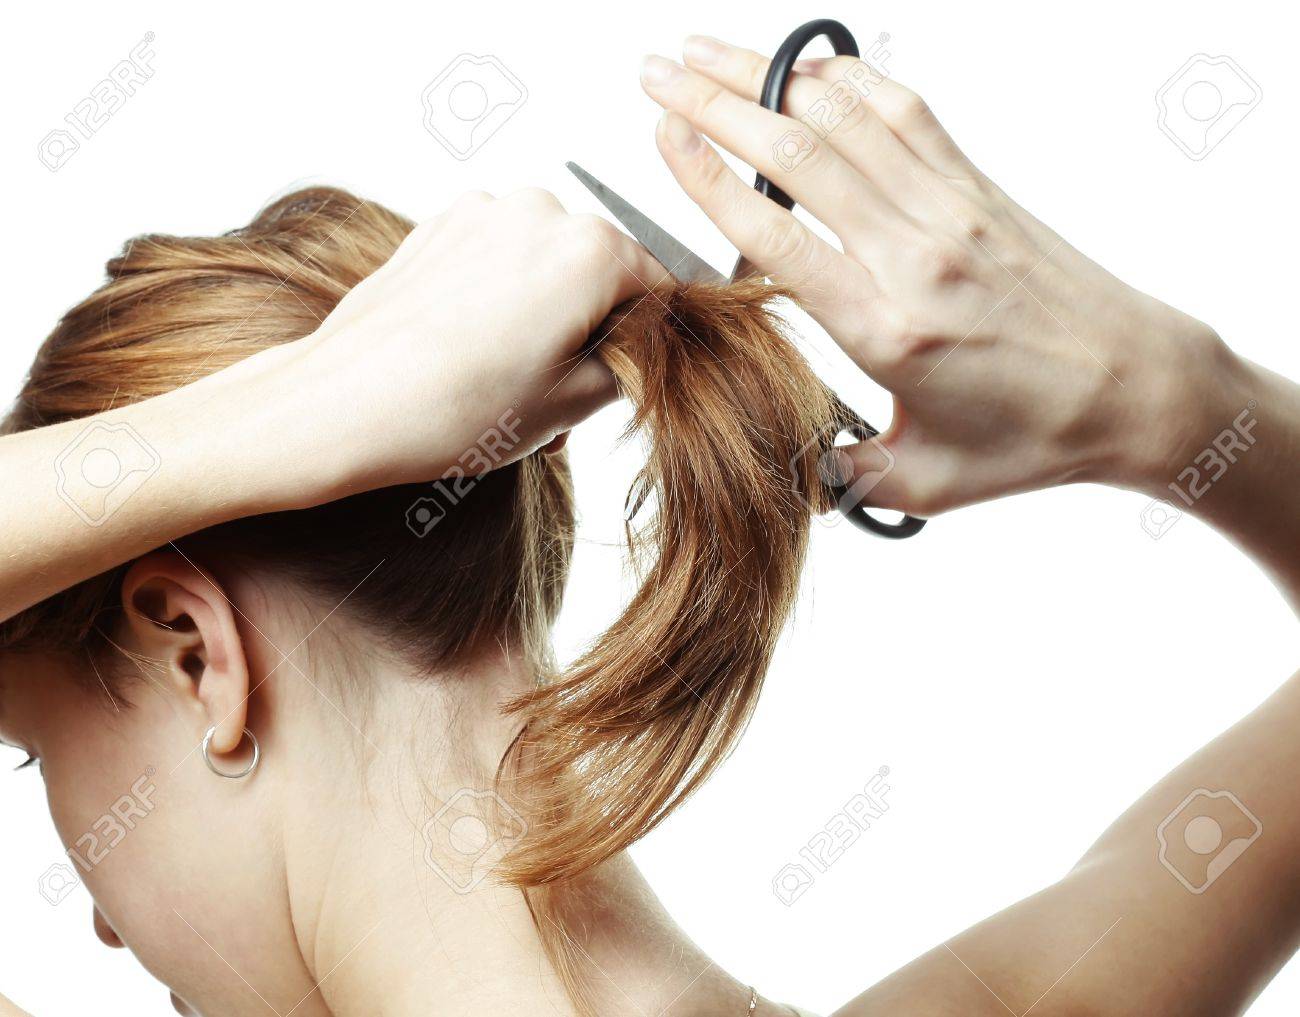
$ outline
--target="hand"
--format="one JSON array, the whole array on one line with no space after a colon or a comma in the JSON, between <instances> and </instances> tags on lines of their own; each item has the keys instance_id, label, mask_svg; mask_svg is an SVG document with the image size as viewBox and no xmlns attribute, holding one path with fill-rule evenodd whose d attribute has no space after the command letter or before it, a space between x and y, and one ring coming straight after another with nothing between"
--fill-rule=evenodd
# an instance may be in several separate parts
<instances>
[{"instance_id":1,"label":"hand","mask_svg":"<svg viewBox=\"0 0 1300 1017\"><path fill-rule=\"evenodd\" d=\"M613 307L669 280L666 271L635 242L598 217L567 215L550 194L525 190L500 202L482 194L467 195L441 216L413 230L387 263L351 290L313 334L266 350L161 395L107 411L98 418L144 436L161 465L147 497L130 498L107 526L89 525L62 503L48 468L92 420L78 419L0 438L0 476L26 479L0 488L0 527L14 551L0 575L0 621L44 598L179 537L247 515L306 508L365 490L440 478L457 466L468 476L498 467L558 441L573 426L617 394L609 370L583 347Z\"/></svg>"},{"instance_id":2,"label":"hand","mask_svg":"<svg viewBox=\"0 0 1300 1017\"><path fill-rule=\"evenodd\" d=\"M507 464L551 443L617 395L614 380L597 356L584 356L584 345L615 306L669 280L668 273L640 246L599 216L568 215L554 197L544 191L526 190L499 201L480 193L467 194L436 219L416 227L385 266L354 288L284 366L290 384L303 394L316 427L341 429L330 444L343 454L343 486L355 490L434 479L459 462L468 474ZM316 492L313 502L340 493L332 490Z\"/></svg>"},{"instance_id":3,"label":"hand","mask_svg":"<svg viewBox=\"0 0 1300 1017\"><path fill-rule=\"evenodd\" d=\"M1122 284L1013 202L969 162L919 97L852 57L804 62L788 88L786 117L755 104L768 66L763 56L695 36L686 45L686 68L655 56L646 59L642 86L667 111L657 134L660 151L679 183L745 256L774 281L786 286L863 370L895 395L895 419L880 440L896 463L869 495L872 503L925 516L987 498L1079 479L1154 490L1177 473L1187 443L1206 440L1197 425L1236 362L1208 327ZM776 182L839 238L840 251L733 174L696 128ZM855 471L878 470L886 458L868 442L850 450Z\"/></svg>"}]
</instances>

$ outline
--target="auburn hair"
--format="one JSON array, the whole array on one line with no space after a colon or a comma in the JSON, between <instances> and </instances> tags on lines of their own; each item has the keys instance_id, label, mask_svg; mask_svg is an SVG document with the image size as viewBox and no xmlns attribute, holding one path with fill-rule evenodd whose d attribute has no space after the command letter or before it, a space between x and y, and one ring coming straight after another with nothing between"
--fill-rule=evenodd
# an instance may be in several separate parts
<instances>
[{"instance_id":1,"label":"auburn hair","mask_svg":"<svg viewBox=\"0 0 1300 1017\"><path fill-rule=\"evenodd\" d=\"M538 686L508 704L519 730L497 774L526 813L528 830L497 871L526 892L535 911L552 897L539 889L584 873L645 835L699 786L731 750L753 710L780 631L794 603L812 513L833 506L816 467L848 413L816 378L770 309L777 290L753 281L725 286L692 285L615 310L592 341L635 408L629 431L646 437L648 459L628 497L629 541L643 567L640 588L614 623L567 669L552 667L549 635L567 581L575 530L572 488L565 456L535 454L491 473L422 538L408 526L408 509L429 492L427 484L381 489L307 509L236 520L189 538L219 552L278 571L337 603L383 646L431 674L467 661L491 644L525 652L538 670ZM243 228L219 237L140 236L107 264L107 283L66 313L41 348L2 432L9 433L91 415L156 396L271 347L309 335L353 286L383 265L414 226L408 219L338 189L314 187L280 198ZM112 655L113 614L119 610L124 565L66 590L0 624L0 649L46 648ZM539 920L553 958L560 951Z\"/></svg>"}]
</instances>

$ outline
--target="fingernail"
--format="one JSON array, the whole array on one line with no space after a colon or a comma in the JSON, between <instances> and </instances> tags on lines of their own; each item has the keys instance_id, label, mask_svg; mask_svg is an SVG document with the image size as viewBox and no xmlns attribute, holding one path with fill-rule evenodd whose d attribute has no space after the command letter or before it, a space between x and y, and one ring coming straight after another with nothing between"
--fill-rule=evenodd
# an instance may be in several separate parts
<instances>
[{"instance_id":1,"label":"fingernail","mask_svg":"<svg viewBox=\"0 0 1300 1017\"><path fill-rule=\"evenodd\" d=\"M662 119L664 135L670 146L682 154L690 154L698 150L701 143L701 138L686 119L680 115L671 111L666 111Z\"/></svg>"},{"instance_id":2,"label":"fingernail","mask_svg":"<svg viewBox=\"0 0 1300 1017\"><path fill-rule=\"evenodd\" d=\"M793 66L794 73L807 74L812 75L818 72L825 61L820 58L809 58L797 60Z\"/></svg>"},{"instance_id":3,"label":"fingernail","mask_svg":"<svg viewBox=\"0 0 1300 1017\"><path fill-rule=\"evenodd\" d=\"M852 480L854 471L852 459L840 448L832 447L820 456L817 463L817 471L823 483L833 487L847 487Z\"/></svg>"},{"instance_id":4,"label":"fingernail","mask_svg":"<svg viewBox=\"0 0 1300 1017\"><path fill-rule=\"evenodd\" d=\"M684 42L684 55L687 62L702 66L712 65L718 62L722 57L725 47L719 40L707 36L691 35Z\"/></svg>"},{"instance_id":5,"label":"fingernail","mask_svg":"<svg viewBox=\"0 0 1300 1017\"><path fill-rule=\"evenodd\" d=\"M678 64L656 55L651 55L644 58L641 71L641 79L645 84L656 85L665 84L675 76L679 69Z\"/></svg>"}]
</instances>

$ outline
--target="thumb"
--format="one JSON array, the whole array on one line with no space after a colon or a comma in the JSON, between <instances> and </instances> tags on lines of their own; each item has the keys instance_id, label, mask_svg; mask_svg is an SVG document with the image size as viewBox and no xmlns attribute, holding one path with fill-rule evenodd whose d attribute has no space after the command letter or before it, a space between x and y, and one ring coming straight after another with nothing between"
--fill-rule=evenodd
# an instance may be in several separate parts
<instances>
[{"instance_id":1,"label":"thumb","mask_svg":"<svg viewBox=\"0 0 1300 1017\"><path fill-rule=\"evenodd\" d=\"M612 373L599 357L587 356L569 372L548 396L558 433L569 430L619 397L619 390Z\"/></svg>"},{"instance_id":2,"label":"thumb","mask_svg":"<svg viewBox=\"0 0 1300 1017\"><path fill-rule=\"evenodd\" d=\"M844 490L839 499L842 507L859 505L895 510L920 518L929 518L951 507L946 500L947 457L943 453L916 441L901 442L889 432L854 444L833 449L830 454L836 459L833 471Z\"/></svg>"}]
</instances>

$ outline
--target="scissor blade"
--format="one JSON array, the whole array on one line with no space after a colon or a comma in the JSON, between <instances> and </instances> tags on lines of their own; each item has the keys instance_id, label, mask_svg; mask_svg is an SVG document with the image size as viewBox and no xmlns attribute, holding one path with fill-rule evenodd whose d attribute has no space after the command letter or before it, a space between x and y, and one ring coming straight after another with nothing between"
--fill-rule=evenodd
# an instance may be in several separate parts
<instances>
[{"instance_id":1,"label":"scissor blade","mask_svg":"<svg viewBox=\"0 0 1300 1017\"><path fill-rule=\"evenodd\" d=\"M724 284L729 280L617 194L573 162L567 162L566 166L597 198L620 223L679 281Z\"/></svg>"}]
</instances>

